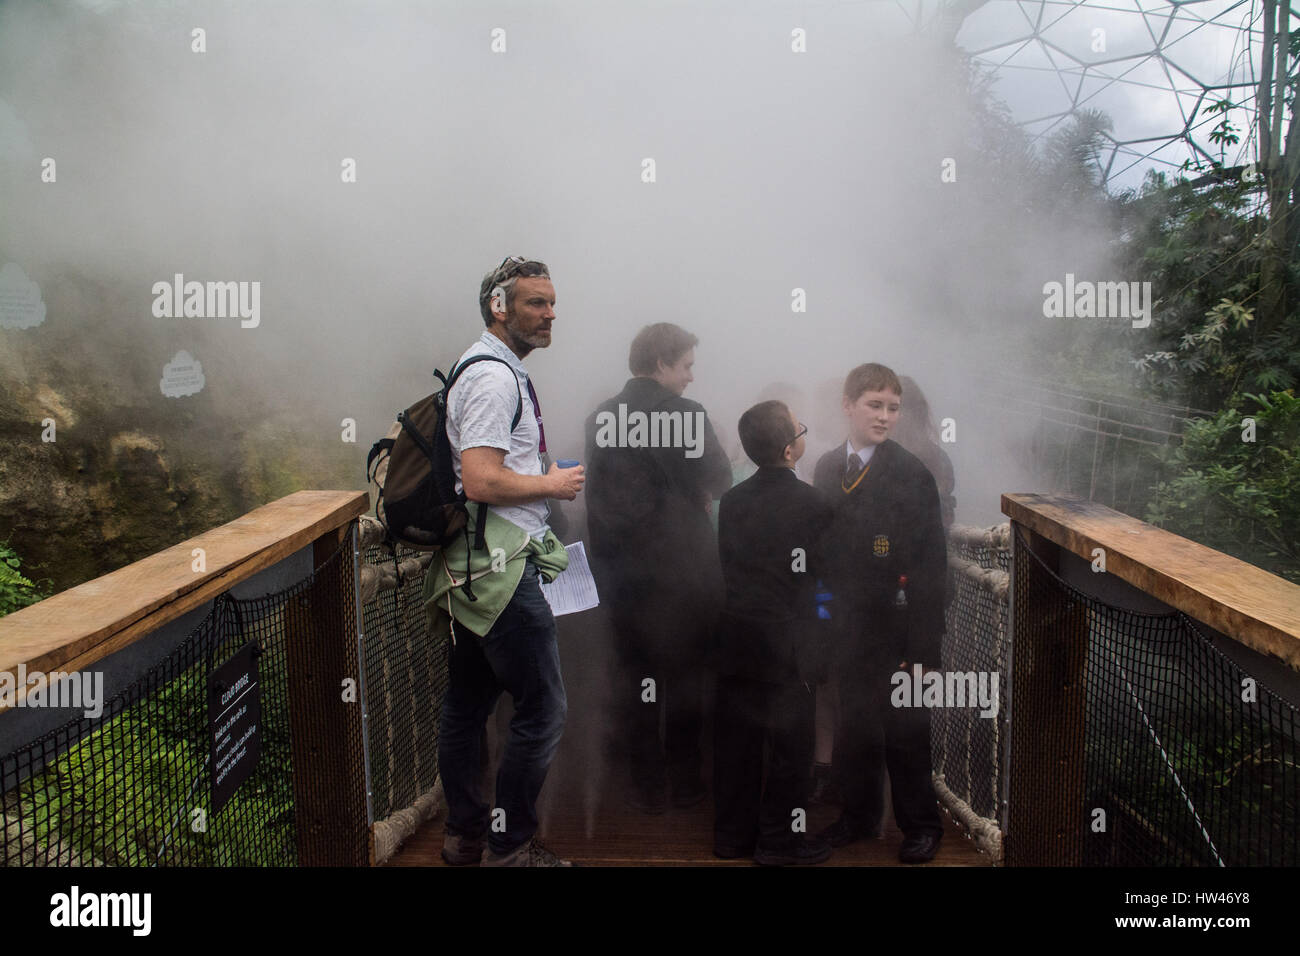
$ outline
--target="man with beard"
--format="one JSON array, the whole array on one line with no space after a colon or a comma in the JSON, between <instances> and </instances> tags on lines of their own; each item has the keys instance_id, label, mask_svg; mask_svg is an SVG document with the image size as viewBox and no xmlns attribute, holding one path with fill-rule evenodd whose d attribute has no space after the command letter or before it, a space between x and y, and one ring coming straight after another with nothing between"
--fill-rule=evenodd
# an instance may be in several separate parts
<instances>
[{"instance_id":1,"label":"man with beard","mask_svg":"<svg viewBox=\"0 0 1300 956\"><path fill-rule=\"evenodd\" d=\"M464 370L448 394L446 427L458 486L469 500L471 527L480 508L487 508L483 548L470 549L468 540L454 539L433 562L425 582L424 600L438 627L450 626L449 683L440 717L439 768L449 809L442 858L455 865L569 866L538 842L536 803L563 730L567 708L554 617L540 589L540 579L551 581L568 565L565 549L548 526L548 498L573 500L583 487L585 469L552 467L543 474L541 456L546 447L536 392L522 361L533 349L549 347L556 295L545 264L512 256L482 279L479 297L480 311L488 330L459 358L458 366L481 354L496 360L477 361ZM503 689L511 694L515 707L496 780L494 800L504 826L488 832L489 807L480 793L482 731ZM467 569L474 584L471 598L451 570ZM498 555L512 556L498 566Z\"/></svg>"},{"instance_id":2,"label":"man with beard","mask_svg":"<svg viewBox=\"0 0 1300 956\"><path fill-rule=\"evenodd\" d=\"M587 498L588 536L594 575L613 622L615 655L613 745L624 757L632 780L627 802L648 813L663 813L666 786L670 781L674 805L688 808L704 799L700 750L705 662L721 597L721 576L710 516L712 501L731 487L730 465L701 404L681 397L692 378L696 337L670 322L645 326L632 342L629 357L630 379L620 393L601 405L586 423L586 456L591 482ZM661 742L659 726L662 708L666 728Z\"/></svg>"}]
</instances>

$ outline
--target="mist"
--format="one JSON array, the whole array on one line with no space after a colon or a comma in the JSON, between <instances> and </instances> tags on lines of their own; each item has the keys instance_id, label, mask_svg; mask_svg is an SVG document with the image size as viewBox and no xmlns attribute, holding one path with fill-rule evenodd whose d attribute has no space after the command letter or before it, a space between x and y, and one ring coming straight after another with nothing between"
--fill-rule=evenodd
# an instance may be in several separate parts
<instances>
[{"instance_id":1,"label":"mist","mask_svg":"<svg viewBox=\"0 0 1300 956\"><path fill-rule=\"evenodd\" d=\"M645 323L672 320L700 337L691 397L703 403L725 442L733 442L736 418L773 382L797 385L809 406L794 411L812 426L808 463L842 437L831 385L858 363L877 360L919 380L937 421L953 418L959 523L996 523L1000 492L1032 488L1031 464L1001 454L1010 424L977 397L990 380L1013 381L1032 357L1005 348L1018 329L1042 326L1042 283L1105 266L1105 237L1089 225L1070 230L1027 216L1016 182L981 152L961 73L934 34L917 34L892 2L809 7L775 3L653 4L50 4L0 3L0 252L59 303L57 284L72 275L102 291L50 311L41 327L4 334L111 341L112 349L85 349L86 377L147 390L164 411L192 399L162 397L153 376L129 380L113 350L157 374L180 348L202 363L213 410L257 408L295 422L304 440L337 441L343 418L357 420L356 487L364 487L364 454L400 410L434 389L433 368L446 368L483 329L476 302L479 278L509 254L548 262L558 298L553 346L529 356L555 457L581 457L583 418L627 379L627 345ZM188 280L260 282L260 324L245 329L238 318L155 318L151 287L180 273ZM4 367L31 386L43 369ZM41 182L44 158L57 161L57 181ZM941 181L944 160L954 160L955 182ZM791 310L800 289L807 311ZM206 53L192 50L202 28Z\"/></svg>"},{"instance_id":2,"label":"mist","mask_svg":"<svg viewBox=\"0 0 1300 956\"><path fill-rule=\"evenodd\" d=\"M476 298L481 277L510 254L546 261L558 296L552 345L526 358L543 408L550 456L582 458L584 419L627 380L631 338L647 323L674 321L700 338L689 398L702 402L728 451L737 453L736 419L760 398L780 395L811 429L801 475L845 435L838 393L851 367L879 361L922 385L936 423L952 420L957 523L1000 524L999 494L1043 489L1038 468L1012 451L1027 446L1033 421L1008 415L996 393L1035 373L1036 353L1017 344L1044 328L1043 283L1107 269L1110 236L1083 212L1043 216L972 103L950 35L917 31L894 2L822 5L747 3L43 3L0 0L0 264L13 263L42 290L46 318L29 329L0 329L0 392L56 388L70 406L121 392L131 406L218 438L224 421L265 419L303 443L338 446L345 419L356 421L351 488L365 489L365 453L484 330ZM609 701L604 609L559 622L573 707L547 805L565 783L580 788L589 837L610 767L598 758ZM259 283L259 321L158 315L154 287L180 275L187 281ZM167 398L158 381L180 350L203 365L199 393ZM565 507L572 541L582 533L582 498ZM45 532L76 548L76 523Z\"/></svg>"}]
</instances>

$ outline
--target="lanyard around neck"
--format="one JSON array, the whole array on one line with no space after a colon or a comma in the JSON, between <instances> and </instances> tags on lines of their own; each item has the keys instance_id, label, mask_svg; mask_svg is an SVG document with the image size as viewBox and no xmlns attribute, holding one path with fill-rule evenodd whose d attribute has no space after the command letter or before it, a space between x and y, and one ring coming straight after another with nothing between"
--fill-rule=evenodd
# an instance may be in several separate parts
<instances>
[{"instance_id":1,"label":"lanyard around neck","mask_svg":"<svg viewBox=\"0 0 1300 956\"><path fill-rule=\"evenodd\" d=\"M527 386L534 409L536 421L538 426L539 434L539 453L545 454L547 450L545 437L540 408L537 398L536 392L532 383L531 376L527 380Z\"/></svg>"}]
</instances>

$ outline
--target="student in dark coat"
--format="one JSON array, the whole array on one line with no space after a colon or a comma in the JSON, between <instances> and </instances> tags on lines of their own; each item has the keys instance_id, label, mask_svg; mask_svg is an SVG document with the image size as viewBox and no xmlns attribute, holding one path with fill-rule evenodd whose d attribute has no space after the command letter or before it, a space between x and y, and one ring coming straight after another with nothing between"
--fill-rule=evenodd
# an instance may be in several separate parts
<instances>
[{"instance_id":1,"label":"student in dark coat","mask_svg":"<svg viewBox=\"0 0 1300 956\"><path fill-rule=\"evenodd\" d=\"M670 780L674 804L689 807L705 798L700 747L706 653L721 599L721 579L710 512L713 501L731 486L731 467L701 404L681 396L693 378L695 336L673 324L660 323L645 327L631 344L629 366L634 375L617 395L600 405L586 423L588 545L599 592L613 619L615 659L612 746L621 752L630 772L629 804L650 813L663 813L665 782ZM661 708L666 711L663 742L659 730ZM652 698L645 680L654 680Z\"/></svg>"},{"instance_id":2,"label":"student in dark coat","mask_svg":"<svg viewBox=\"0 0 1300 956\"><path fill-rule=\"evenodd\" d=\"M891 432L891 440L896 441L922 461L935 479L940 497L943 525L946 530L953 524L955 517L955 475L951 459L942 448L927 400L915 380L907 376L899 376L899 381L908 399L900 407L898 422Z\"/></svg>"},{"instance_id":3,"label":"student in dark coat","mask_svg":"<svg viewBox=\"0 0 1300 956\"><path fill-rule=\"evenodd\" d=\"M883 812L883 764L888 766L895 819L904 836L899 860L910 863L932 860L943 832L932 787L928 710L891 707L891 676L918 663L926 670L939 668L944 619L946 545L936 480L918 458L888 438L905 395L892 370L873 363L854 368L845 381L843 404L849 426L849 440L818 460L813 484L831 498L836 514L824 544L832 561L829 576L839 618L846 619L837 665L841 710L833 764L845 801L840 819L823 834L833 846L842 846L877 832Z\"/></svg>"},{"instance_id":4,"label":"student in dark coat","mask_svg":"<svg viewBox=\"0 0 1300 956\"><path fill-rule=\"evenodd\" d=\"M726 591L715 661L717 673L714 746L715 854L726 859L752 854L757 863L771 865L823 862L832 850L826 840L805 835L809 764L813 749L814 685L824 679L828 668L829 623L818 620L815 601L821 538L832 511L821 492L797 479L794 468L804 451L806 432L783 402L765 400L744 413L739 422L740 441L759 471L723 495L719 512L719 549ZM765 783L763 755L765 741L771 747Z\"/></svg>"}]
</instances>

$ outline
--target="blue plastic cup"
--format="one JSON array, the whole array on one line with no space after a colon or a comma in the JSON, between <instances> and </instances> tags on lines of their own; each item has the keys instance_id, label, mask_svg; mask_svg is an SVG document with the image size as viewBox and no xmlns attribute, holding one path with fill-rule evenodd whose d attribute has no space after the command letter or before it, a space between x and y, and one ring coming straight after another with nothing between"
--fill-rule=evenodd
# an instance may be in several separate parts
<instances>
[{"instance_id":1,"label":"blue plastic cup","mask_svg":"<svg viewBox=\"0 0 1300 956\"><path fill-rule=\"evenodd\" d=\"M580 464L580 460L570 459L561 459L556 462L557 467L564 469L576 467Z\"/></svg>"}]
</instances>

